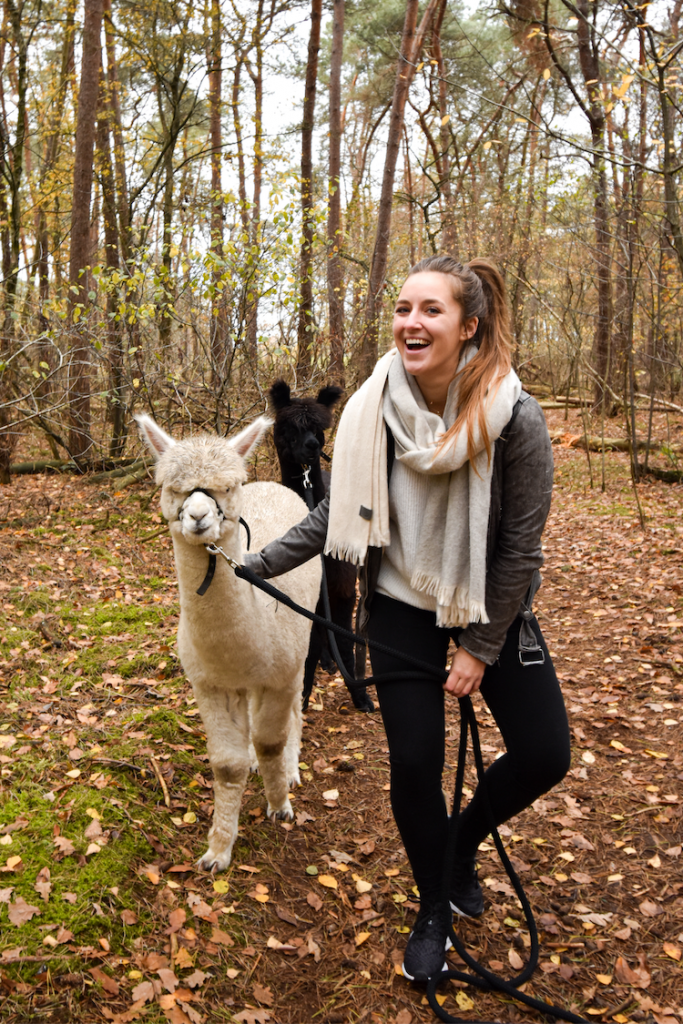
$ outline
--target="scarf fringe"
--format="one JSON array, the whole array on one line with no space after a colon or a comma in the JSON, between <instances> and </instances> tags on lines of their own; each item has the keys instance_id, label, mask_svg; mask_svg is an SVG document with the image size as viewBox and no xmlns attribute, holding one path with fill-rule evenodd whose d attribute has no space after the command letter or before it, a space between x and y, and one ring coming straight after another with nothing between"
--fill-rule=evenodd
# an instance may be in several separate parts
<instances>
[{"instance_id":1,"label":"scarf fringe","mask_svg":"<svg viewBox=\"0 0 683 1024\"><path fill-rule=\"evenodd\" d=\"M450 627L465 626L472 622L479 622L486 623L490 621L486 611L485 602L471 598L468 588L461 586L456 587L445 585L437 578L420 571L415 571L411 579L411 587L417 591L436 598L437 606L437 625Z\"/></svg>"},{"instance_id":2,"label":"scarf fringe","mask_svg":"<svg viewBox=\"0 0 683 1024\"><path fill-rule=\"evenodd\" d=\"M355 546L351 543L347 541L342 541L330 542L329 538L324 550L324 554L355 565L360 566L364 565L368 547L367 543L361 548Z\"/></svg>"}]
</instances>

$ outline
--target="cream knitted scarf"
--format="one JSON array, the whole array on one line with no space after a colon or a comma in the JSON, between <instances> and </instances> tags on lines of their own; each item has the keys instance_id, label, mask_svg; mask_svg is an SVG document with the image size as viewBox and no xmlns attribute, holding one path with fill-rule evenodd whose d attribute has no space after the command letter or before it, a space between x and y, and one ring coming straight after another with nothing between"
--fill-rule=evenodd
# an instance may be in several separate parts
<instances>
[{"instance_id":1,"label":"cream knitted scarf","mask_svg":"<svg viewBox=\"0 0 683 1024\"><path fill-rule=\"evenodd\" d=\"M368 546L388 547L390 540L386 421L396 441L396 456L413 470L430 475L433 482L424 512L411 586L418 591L437 598L437 624L450 627L488 620L485 604L486 550L493 459L489 462L478 428L474 436L476 455L472 464L467 455L467 431L463 428L446 448L436 452L437 440L455 420L457 413L457 376L450 388L443 418L429 412L414 379L407 374L395 349L380 359L372 375L350 399L341 418L335 444L330 496L330 513L325 553L363 565ZM516 374L511 370L487 397L485 405L486 424L491 443L497 439L510 418L522 387ZM463 353L459 370L473 357L477 350L472 345Z\"/></svg>"}]
</instances>

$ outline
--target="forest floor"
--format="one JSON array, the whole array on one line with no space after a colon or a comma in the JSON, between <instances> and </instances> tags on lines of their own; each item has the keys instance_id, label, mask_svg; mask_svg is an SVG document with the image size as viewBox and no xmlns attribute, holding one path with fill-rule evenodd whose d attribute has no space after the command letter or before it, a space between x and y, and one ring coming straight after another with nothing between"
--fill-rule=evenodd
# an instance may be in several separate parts
<instances>
[{"instance_id":1,"label":"forest floor","mask_svg":"<svg viewBox=\"0 0 683 1024\"><path fill-rule=\"evenodd\" d=\"M423 992L400 977L402 953L418 903L389 807L387 749L379 717L351 713L340 679L321 673L304 729L300 787L294 795L295 822L274 824L265 818L260 778L252 775L243 802L240 833L230 869L217 877L197 872L212 811L212 785L200 718L173 648L179 610L172 557L150 482L122 491L66 476L23 477L0 492L0 1019L6 1024L31 1021L98 1022L314 1022L407 1024L435 1019ZM539 921L542 957L526 992L599 1021L683 1023L681 827L683 764L683 487L649 480L638 487L646 527L641 527L625 455L606 454L604 492L599 455L592 455L595 489L589 488L586 452L556 444L556 492L545 539L547 561L537 611L564 687L573 737L572 769L564 782L500 830ZM475 956L494 971L516 974L529 945L517 901L489 841L480 849L480 872L488 907L480 923L460 923L459 933ZM446 1010L467 1020L531 1021L538 1016L505 998L449 982L440 991ZM503 746L480 699L475 700L485 755L492 760ZM444 787L451 790L459 727L453 704ZM552 413L549 425L562 427L561 413Z\"/></svg>"}]
</instances>

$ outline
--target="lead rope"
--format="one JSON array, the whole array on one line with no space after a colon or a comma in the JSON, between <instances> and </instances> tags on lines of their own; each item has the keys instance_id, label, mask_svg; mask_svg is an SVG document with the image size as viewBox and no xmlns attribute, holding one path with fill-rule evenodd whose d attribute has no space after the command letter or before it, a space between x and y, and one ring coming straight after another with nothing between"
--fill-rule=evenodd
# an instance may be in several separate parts
<instances>
[{"instance_id":1,"label":"lead rope","mask_svg":"<svg viewBox=\"0 0 683 1024\"><path fill-rule=\"evenodd\" d=\"M442 896L446 902L450 878L449 868L452 862L457 838L457 824L464 782L468 728L471 736L478 781L481 785L492 837L502 863L520 901L530 937L529 961L519 975L507 980L491 972L470 955L450 924L450 938L457 953L474 974L449 968L427 982L427 998L433 1011L439 1019L450 1024L473 1024L449 1014L436 1000L436 988L442 981L452 979L462 981L483 991L498 991L544 1014L549 1014L574 1024L590 1024L587 1020L564 1008L545 1003L518 990L532 976L537 967L539 950L538 935L531 906L498 833L488 797L484 776L485 772L474 711L470 697L458 698L461 715L461 726L453 808L450 820L442 884ZM443 683L448 677L448 672L381 643L358 635L299 605L289 596L225 553L221 547L211 544L205 546L210 555L221 555L229 564L237 577L246 581L297 613L335 633L357 643L400 659L419 671L382 673L360 681L352 679L348 685L369 685L406 679L436 679ZM493 1024L482 1021L476 1024Z\"/></svg>"}]
</instances>

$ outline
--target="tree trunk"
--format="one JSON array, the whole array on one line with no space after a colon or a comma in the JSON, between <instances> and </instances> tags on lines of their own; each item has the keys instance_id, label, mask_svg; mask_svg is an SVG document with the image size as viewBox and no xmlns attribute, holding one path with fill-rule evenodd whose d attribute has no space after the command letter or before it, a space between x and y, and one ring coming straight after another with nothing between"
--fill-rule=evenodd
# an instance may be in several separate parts
<instances>
[{"instance_id":1,"label":"tree trunk","mask_svg":"<svg viewBox=\"0 0 683 1024\"><path fill-rule=\"evenodd\" d=\"M57 93L46 142L40 181L41 202L39 207L36 246L36 259L38 280L39 302L38 325L41 333L47 330L49 325L43 307L49 298L49 235L47 211L47 203L44 197L46 186L55 164L59 149L60 135L70 78L74 69L74 39L76 0L69 0L66 15ZM50 364L50 346L45 346L41 358Z\"/></svg>"},{"instance_id":2,"label":"tree trunk","mask_svg":"<svg viewBox=\"0 0 683 1024\"><path fill-rule=\"evenodd\" d=\"M301 383L305 383L310 368L315 339L315 326L313 312L313 297L312 274L313 270L312 249L314 231L312 222L313 208L313 180L312 139L313 135L322 7L322 0L312 0L302 126L301 159L301 194L302 238L300 254L300 302L298 318L297 374Z\"/></svg>"},{"instance_id":3,"label":"tree trunk","mask_svg":"<svg viewBox=\"0 0 683 1024\"><path fill-rule=\"evenodd\" d=\"M328 202L327 237L328 258L327 263L330 361L329 367L331 380L344 387L343 280L343 269L339 250L342 243L340 174L341 170L341 71L343 59L343 48L345 0L333 0L333 21L330 69Z\"/></svg>"},{"instance_id":4,"label":"tree trunk","mask_svg":"<svg viewBox=\"0 0 683 1024\"><path fill-rule=\"evenodd\" d=\"M122 324L116 315L119 303L119 293L118 281L120 277L119 240L115 185L115 176L111 151L111 134L112 106L110 100L110 87L103 73L101 79L101 97L97 128L97 168L101 191L104 235L105 264L109 272L106 310L107 314L107 351L110 381L108 403L109 418L113 427L109 449L110 459L122 456L127 436L126 417L123 389L124 382Z\"/></svg>"},{"instance_id":5,"label":"tree trunk","mask_svg":"<svg viewBox=\"0 0 683 1024\"><path fill-rule=\"evenodd\" d=\"M252 37L256 54L255 69L248 65L254 88L254 149L253 172L253 199L250 224L250 240L253 252L257 252L260 244L261 228L261 199L263 168L263 52L265 31L264 26L264 0L258 0L256 23ZM247 318L246 331L248 356L255 368L257 363L258 321L258 271L255 265L247 287L253 298L247 302Z\"/></svg>"},{"instance_id":6,"label":"tree trunk","mask_svg":"<svg viewBox=\"0 0 683 1024\"><path fill-rule=\"evenodd\" d=\"M104 0L104 22L107 65L108 99L111 107L111 128L114 146L114 165L116 177L117 211L121 249L127 271L132 254L131 219L130 203L125 162L125 155L120 104L120 87L110 0Z\"/></svg>"},{"instance_id":7,"label":"tree trunk","mask_svg":"<svg viewBox=\"0 0 683 1024\"><path fill-rule=\"evenodd\" d=\"M84 328L84 315L88 300L88 266L91 258L90 243L90 214L93 172L93 158L101 53L100 35L104 0L85 0L82 59L75 146L70 239L69 298L69 317L71 328L71 347L69 369L68 398L70 413L70 454L76 458L84 456L92 446L90 401L91 379L90 348Z\"/></svg>"},{"instance_id":8,"label":"tree trunk","mask_svg":"<svg viewBox=\"0 0 683 1024\"><path fill-rule=\"evenodd\" d=\"M17 55L16 88L16 123L14 143L7 150L3 173L9 184L10 258L9 274L5 280L5 316L4 333L8 338L14 335L14 317L21 252L21 191L24 166L26 130L26 104L28 80L28 40L24 33L22 24L23 4L19 8L14 0L5 0L12 31L12 41Z\"/></svg>"},{"instance_id":9,"label":"tree trunk","mask_svg":"<svg viewBox=\"0 0 683 1024\"><path fill-rule=\"evenodd\" d=\"M359 381L365 380L371 373L378 356L378 337L382 298L385 282L391 226L394 178L402 131L405 106L414 72L415 61L421 49L425 35L433 16L437 0L430 0L416 34L418 0L406 0L406 11L394 88L375 240L365 307L365 322L364 333L360 348L359 369Z\"/></svg>"},{"instance_id":10,"label":"tree trunk","mask_svg":"<svg viewBox=\"0 0 683 1024\"><path fill-rule=\"evenodd\" d=\"M221 121L222 85L221 10L220 0L210 0L210 25L207 61L209 84L209 108L211 163L211 247L217 262L212 274L213 282L212 308L210 327L210 347L214 384L220 383L224 374L227 349L227 333L226 298L221 288L223 245L223 221L224 217L221 168L222 154L222 125Z\"/></svg>"}]
</instances>

